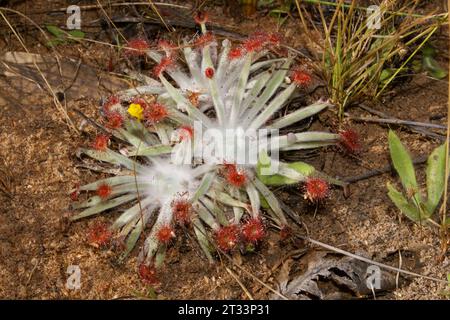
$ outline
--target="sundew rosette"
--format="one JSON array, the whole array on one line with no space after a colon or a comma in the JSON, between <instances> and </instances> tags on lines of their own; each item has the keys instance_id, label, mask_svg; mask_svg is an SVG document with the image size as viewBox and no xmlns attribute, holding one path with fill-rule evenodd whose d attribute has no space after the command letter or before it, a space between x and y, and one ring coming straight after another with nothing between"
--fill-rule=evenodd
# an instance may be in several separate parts
<instances>
[{"instance_id":1,"label":"sundew rosette","mask_svg":"<svg viewBox=\"0 0 450 320\"><path fill-rule=\"evenodd\" d=\"M309 106L286 113L280 112L297 92L309 84L311 77L303 68L292 67L293 58L267 59L267 49L280 43L280 38L274 34L259 33L251 36L240 45L233 48L228 40L221 41L220 52L214 35L208 32L203 21L201 36L179 48L167 42L160 43L160 51L139 43L138 54L146 54L156 61L152 83L122 92L106 100L101 108L106 130L96 138L90 148L82 148L78 152L112 167L116 175L77 188L70 193L88 192L90 196L87 200L74 202L73 208L80 211L72 220L112 211L121 213L105 232L110 238L124 243L123 257L129 254L142 234L146 234L140 257L143 264L139 273L153 276L152 265L160 266L167 248L179 234L179 224L191 228L207 257L213 262L213 253L217 250L229 252L239 246L253 250L266 234L266 220L270 219L282 230L286 230L288 222L275 195L267 186L274 185L297 184L319 178L327 183L342 184L302 162L286 163L279 161L277 155L282 151L309 149L332 145L342 141L344 135L325 132L290 132L286 128L318 113L331 106L327 101L319 101ZM204 133L212 130L225 136L230 129L238 136L247 130L258 133L256 146L244 147L227 142L223 145L209 142ZM238 161L218 152L220 148L231 149L235 155L244 151L257 161ZM183 51L187 66L178 65L177 50ZM310 186L307 199L315 201L319 198ZM211 157L197 151L199 146L217 156ZM329 187L321 184L321 190ZM279 134L280 129L287 133Z\"/></svg>"}]
</instances>

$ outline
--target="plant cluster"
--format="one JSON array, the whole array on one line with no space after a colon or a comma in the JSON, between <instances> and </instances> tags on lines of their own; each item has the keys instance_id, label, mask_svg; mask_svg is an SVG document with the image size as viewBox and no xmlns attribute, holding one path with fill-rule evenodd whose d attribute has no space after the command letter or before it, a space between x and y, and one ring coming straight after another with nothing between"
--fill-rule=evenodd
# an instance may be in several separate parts
<instances>
[{"instance_id":1,"label":"plant cluster","mask_svg":"<svg viewBox=\"0 0 450 320\"><path fill-rule=\"evenodd\" d=\"M383 1L377 6L377 10L360 6L356 0L348 1L340 0L335 2L318 0L311 0L299 1L295 0L303 27L302 30L314 46L319 49L317 68L321 70L324 78L327 82L331 101L339 107L339 114L342 118L345 108L366 98L378 97L396 79L408 71L415 55L426 45L431 37L447 19L447 14L433 14L421 15L415 14L416 8L421 2L416 0L407 2L397 1ZM438 78L445 77L445 73L431 56L424 51L423 68Z\"/></svg>"},{"instance_id":2,"label":"plant cluster","mask_svg":"<svg viewBox=\"0 0 450 320\"><path fill-rule=\"evenodd\" d=\"M228 130L255 129L277 130L288 127L331 106L327 101L319 101L309 106L284 114L280 112L296 92L309 84L311 77L304 69L292 66L293 57L267 59L267 48L279 45L281 39L277 34L257 33L247 38L241 45L233 47L228 39L223 40L219 52L216 37L205 28L207 16L203 14L196 17L202 31L201 35L183 44L181 52L186 62L186 67L178 63L180 52L176 46L166 41L160 41L155 49L144 40L136 39L129 42L124 52L128 55L144 55L154 60L156 64L152 74L157 80L142 77L146 83L108 98L102 105L106 134L100 134L94 140L90 148L81 148L77 153L120 168L117 174L76 188L70 192L72 199L77 200L81 191L90 194L86 200L73 202L72 207L79 212L70 219L74 221L113 210L122 211L111 227L96 226L89 238L99 247L114 239L123 243L122 259L129 254L143 233L149 230L141 250L139 272L144 281L151 283L154 279L154 268L161 265L167 248L180 233L180 227L191 227L206 256L212 261L214 251L228 252L238 247L253 248L264 239L268 218L283 231L288 229L288 222L277 199L268 186L284 184L303 184L305 199L317 203L329 194L330 184L342 184L302 162L284 163L274 157L279 151L317 148L339 143L351 151L359 146L354 135L349 131L339 133L319 132L305 132L274 135L267 134L257 148L250 148L247 152L257 156L257 163L238 164L225 155L205 157L199 161L191 161L197 142L216 151L217 145L198 134L196 126L203 130L214 129L225 134ZM276 164L278 168L276 173L266 174L265 170ZM262 216L263 208L269 216Z\"/></svg>"},{"instance_id":3,"label":"plant cluster","mask_svg":"<svg viewBox=\"0 0 450 320\"><path fill-rule=\"evenodd\" d=\"M445 154L446 146L444 144L434 149L428 158L426 172L426 189L427 197L425 198L421 192L417 181L412 159L396 134L392 130L389 133L389 145L392 162L396 171L400 178L404 191L403 193L397 190L391 183L387 182L388 195L400 211L414 222L423 223L428 222L435 223L431 219L437 208L444 192L445 180L445 164L446 158ZM450 224L449 220L447 217L443 222L445 228Z\"/></svg>"}]
</instances>

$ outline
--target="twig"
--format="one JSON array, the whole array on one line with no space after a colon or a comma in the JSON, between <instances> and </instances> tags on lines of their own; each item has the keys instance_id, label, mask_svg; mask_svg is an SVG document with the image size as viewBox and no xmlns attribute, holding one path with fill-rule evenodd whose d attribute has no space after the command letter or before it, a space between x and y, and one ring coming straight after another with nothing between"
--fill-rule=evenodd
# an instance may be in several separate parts
<instances>
[{"instance_id":1,"label":"twig","mask_svg":"<svg viewBox=\"0 0 450 320\"><path fill-rule=\"evenodd\" d=\"M342 179L345 182L349 183L353 183L373 177L379 175L386 173L391 172L393 169L392 165L387 165L379 169L374 169L360 175L355 176ZM422 164L426 162L427 160L427 156L421 156L413 160L413 164Z\"/></svg>"},{"instance_id":2,"label":"twig","mask_svg":"<svg viewBox=\"0 0 450 320\"><path fill-rule=\"evenodd\" d=\"M90 118L81 111L77 109L72 110L79 115L85 120L90 123L90 124L104 133L108 134L109 136L110 132L104 128L104 127L100 125L95 121Z\"/></svg>"},{"instance_id":3,"label":"twig","mask_svg":"<svg viewBox=\"0 0 450 320\"><path fill-rule=\"evenodd\" d=\"M216 24L207 24L208 28L213 32L218 35L231 38L238 40L242 40L246 37L241 34L233 31L228 30L221 26ZM158 19L151 19L153 18L144 19L136 17L124 17L113 17L113 22L118 23L129 23L156 24L160 25L163 23ZM178 18L167 18L166 16L165 21L172 26L184 28L194 29L197 27L195 23L190 20ZM100 20L93 20L88 26L95 26Z\"/></svg>"},{"instance_id":4,"label":"twig","mask_svg":"<svg viewBox=\"0 0 450 320\"><path fill-rule=\"evenodd\" d=\"M226 253L223 251L219 249L220 252L234 265L243 272L245 273L259 283L272 292L277 295L281 298L286 300L290 300L289 299L278 291L272 288L272 287L265 283L250 272L246 270L242 267L237 264L234 261L231 256L230 256Z\"/></svg>"},{"instance_id":5,"label":"twig","mask_svg":"<svg viewBox=\"0 0 450 320\"><path fill-rule=\"evenodd\" d=\"M168 24L166 22L159 12L152 0L148 0L150 5L151 5L153 11L156 13L160 20L164 25L169 32L172 32L176 30L173 27L169 28Z\"/></svg>"},{"instance_id":6,"label":"twig","mask_svg":"<svg viewBox=\"0 0 450 320\"><path fill-rule=\"evenodd\" d=\"M111 19L108 14L104 9L99 0L97 0L98 5L104 15L108 21L109 25L110 23L118 33L123 39L126 43L127 40L125 36L123 34L117 27Z\"/></svg>"},{"instance_id":7,"label":"twig","mask_svg":"<svg viewBox=\"0 0 450 320\"><path fill-rule=\"evenodd\" d=\"M382 112L369 107L363 104L358 104L357 106L362 109L370 113L378 116L384 118L393 118L391 117L385 113Z\"/></svg>"},{"instance_id":8,"label":"twig","mask_svg":"<svg viewBox=\"0 0 450 320\"><path fill-rule=\"evenodd\" d=\"M128 2L124 3L124 2L109 3L108 5L109 7L124 6L129 6L133 5L137 6L139 5L144 6L148 6L150 2L144 2L140 1L142 2ZM153 4L156 6L164 6L168 7L186 9L190 10L190 8L186 6L179 5L167 3L155 2ZM59 8L50 10L42 11L31 12L30 14L42 14L49 13L62 12L66 12L68 8L64 7L66 8ZM101 5L87 5L83 6L79 6L82 11L90 10L99 9Z\"/></svg>"},{"instance_id":9,"label":"twig","mask_svg":"<svg viewBox=\"0 0 450 320\"><path fill-rule=\"evenodd\" d=\"M405 120L397 119L393 118L389 119L378 118L366 117L351 117L350 115L349 119L356 121L361 121L379 123L395 124L400 125L404 125L418 127L425 127L445 130L446 128L447 127L441 125L430 123L420 122Z\"/></svg>"},{"instance_id":10,"label":"twig","mask_svg":"<svg viewBox=\"0 0 450 320\"><path fill-rule=\"evenodd\" d=\"M65 96L65 92L71 88L74 84L76 81L78 77L79 73L82 63L82 59L80 58L77 63L76 70L73 77L72 78L70 82L62 91L64 94Z\"/></svg>"},{"instance_id":11,"label":"twig","mask_svg":"<svg viewBox=\"0 0 450 320\"><path fill-rule=\"evenodd\" d=\"M355 259L374 265L381 267L394 272L398 272L412 276L417 277L426 278L424 279L432 280L439 283L446 283L448 281L429 276L423 275L391 266L369 259L349 252L330 245L324 243L320 241L313 239L308 236L304 236L298 233L294 233L296 237L303 240L319 246L326 249L336 252ZM282 205L283 210L290 216L295 214L292 209L285 205ZM281 200L279 200L281 205Z\"/></svg>"},{"instance_id":12,"label":"twig","mask_svg":"<svg viewBox=\"0 0 450 320\"><path fill-rule=\"evenodd\" d=\"M281 209L287 213L287 214L300 228L305 227L308 235L309 233L309 231L306 226L300 219L299 217L296 213L292 211L292 209L283 202L280 199L279 202Z\"/></svg>"},{"instance_id":13,"label":"twig","mask_svg":"<svg viewBox=\"0 0 450 320\"><path fill-rule=\"evenodd\" d=\"M399 264L398 268L401 269L402 267L402 257L401 250L397 250L399 251ZM396 289L400 288L399 287L399 279L400 273L397 272L396 277Z\"/></svg>"},{"instance_id":14,"label":"twig","mask_svg":"<svg viewBox=\"0 0 450 320\"><path fill-rule=\"evenodd\" d=\"M432 132L422 127L421 127L406 125L412 132L414 132L442 141L445 139L442 135ZM399 120L387 114L377 110L371 108L363 104L358 104L358 107L370 113L378 116L382 118L386 118Z\"/></svg>"},{"instance_id":15,"label":"twig","mask_svg":"<svg viewBox=\"0 0 450 320\"><path fill-rule=\"evenodd\" d=\"M240 286L244 292L250 300L254 300L254 299L248 290L238 278L229 268L225 266L226 271L233 277Z\"/></svg>"},{"instance_id":16,"label":"twig","mask_svg":"<svg viewBox=\"0 0 450 320\"><path fill-rule=\"evenodd\" d=\"M295 235L299 238L310 242L326 249L339 253L358 260L395 272L406 274L412 276L426 279L434 281L439 283L443 283L447 284L448 282L445 280L429 276L423 275L417 273L402 269L394 267L357 255L335 247L310 238L299 235Z\"/></svg>"},{"instance_id":17,"label":"twig","mask_svg":"<svg viewBox=\"0 0 450 320\"><path fill-rule=\"evenodd\" d=\"M27 286L30 282L32 278L32 277L34 274L37 267L41 260L42 259L38 259L33 267L33 269L32 269L25 285Z\"/></svg>"}]
</instances>

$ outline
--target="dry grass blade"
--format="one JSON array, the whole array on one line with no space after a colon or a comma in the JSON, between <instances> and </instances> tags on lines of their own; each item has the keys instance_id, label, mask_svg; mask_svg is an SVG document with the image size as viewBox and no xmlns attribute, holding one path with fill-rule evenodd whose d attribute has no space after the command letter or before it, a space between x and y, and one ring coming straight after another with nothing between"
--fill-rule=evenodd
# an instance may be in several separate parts
<instances>
[{"instance_id":1,"label":"dry grass blade","mask_svg":"<svg viewBox=\"0 0 450 320\"><path fill-rule=\"evenodd\" d=\"M383 268L390 271L397 272L411 276L416 277L422 278L434 281L438 283L448 283L446 280L440 279L434 277L423 275L413 272L390 266L361 256L338 248L334 246L327 244L296 232L295 236L300 239L311 243L318 246L352 258ZM294 217L296 216L295 212L281 201L280 200L280 204L289 217ZM297 219L293 218L294 221L300 226L302 225Z\"/></svg>"},{"instance_id":2,"label":"dry grass blade","mask_svg":"<svg viewBox=\"0 0 450 320\"><path fill-rule=\"evenodd\" d=\"M70 129L71 129L76 133L80 133L76 127L73 123L68 114L64 106L62 106L53 89L42 72L42 71L38 65L34 60L33 63L40 76L41 76L46 86L53 98L53 101L57 109L66 120L66 122ZM5 15L3 11L9 11L19 15L26 18L26 19L31 20L21 13L17 11L4 8L0 7L0 15L11 30L23 48L27 53L30 53L22 38L15 28L11 24ZM40 27L41 32L43 32Z\"/></svg>"},{"instance_id":3,"label":"dry grass blade","mask_svg":"<svg viewBox=\"0 0 450 320\"><path fill-rule=\"evenodd\" d=\"M427 14L426 16L419 14L412 13L397 11L387 11L388 14L398 16L415 17L419 18L426 17L429 19L432 19L439 18L445 15L445 13L428 16ZM303 2L313 4L320 4L328 6L335 7L339 6L339 4L335 2L330 1L316 0L300 0L300 2ZM355 6L355 9L361 11L367 11L366 7L359 6ZM348 8L352 5L345 2L341 5L345 8Z\"/></svg>"},{"instance_id":4,"label":"dry grass blade","mask_svg":"<svg viewBox=\"0 0 450 320\"><path fill-rule=\"evenodd\" d=\"M110 7L114 7L135 6L147 6L149 2L137 1L135 2L112 2L108 3L109 8ZM190 7L186 6L168 3L157 2L153 2L153 5L163 7L169 7L183 9L190 9ZM33 12L32 14L41 14L45 13L46 14L56 12L65 12L67 11L67 7L63 7L65 8L59 8L50 10ZM101 5L84 5L80 6L79 6L82 11L89 10L93 10L98 9Z\"/></svg>"},{"instance_id":5,"label":"dry grass blade","mask_svg":"<svg viewBox=\"0 0 450 320\"><path fill-rule=\"evenodd\" d=\"M297 235L299 237L323 248L342 254L361 261L392 271L412 276L434 281L440 283L444 283L444 284L448 283L446 280L440 279L434 277L423 275L413 272L394 267L368 259L363 257L346 251L330 245L321 242L310 238Z\"/></svg>"},{"instance_id":6,"label":"dry grass blade","mask_svg":"<svg viewBox=\"0 0 450 320\"><path fill-rule=\"evenodd\" d=\"M148 0L149 3L152 9L157 15L168 31L170 32L174 31L174 28L169 28L168 24L165 21L159 12L157 8L153 2L152 0Z\"/></svg>"},{"instance_id":7,"label":"dry grass blade","mask_svg":"<svg viewBox=\"0 0 450 320\"><path fill-rule=\"evenodd\" d=\"M343 116L345 107L361 100L366 97L379 97L398 75L406 69L407 65L431 37L447 19L447 15L431 13L424 15L414 14L417 0L408 6L401 7L395 2L382 2L379 7L383 17L379 22L379 26L369 27L365 9L356 5L357 1L353 0L349 3L340 0L335 3L324 1L302 1L296 0L297 7L302 28L312 44L321 49L318 66L328 84L328 90L332 100L339 108L339 117ZM303 2L316 5L322 31L318 31L309 12L299 4ZM325 15L321 5L333 6L334 12L331 17ZM317 30L314 34L309 31L312 27Z\"/></svg>"},{"instance_id":8,"label":"dry grass blade","mask_svg":"<svg viewBox=\"0 0 450 320\"><path fill-rule=\"evenodd\" d=\"M13 196L13 184L12 175L8 168L7 167L4 161L0 161L0 192L7 196L7 197L12 198Z\"/></svg>"},{"instance_id":9,"label":"dry grass blade","mask_svg":"<svg viewBox=\"0 0 450 320\"><path fill-rule=\"evenodd\" d=\"M219 248L207 233L202 233L204 232L200 231L210 242L220 254L220 257L224 256L232 265L244 273L262 286L281 298L281 299L285 300L289 300L288 298L279 292L263 281L261 280L252 273L248 271L244 268L235 262L235 260L228 254ZM244 286L239 283L240 281L232 275L233 277L239 284L244 291L246 290ZM230 269L225 266L224 266L227 270L228 271ZM248 294L250 298L252 296Z\"/></svg>"},{"instance_id":10,"label":"dry grass blade","mask_svg":"<svg viewBox=\"0 0 450 320\"><path fill-rule=\"evenodd\" d=\"M239 285L250 300L254 300L254 299L248 290L239 279L237 275L231 270L227 267L225 267L226 271L234 278Z\"/></svg>"},{"instance_id":11,"label":"dry grass blade","mask_svg":"<svg viewBox=\"0 0 450 320\"><path fill-rule=\"evenodd\" d=\"M225 256L235 267L239 269L250 277L276 295L285 300L289 300L287 297L282 294L277 290L274 289L270 286L261 280L250 272L246 270L242 267L237 264L236 263L231 256L222 251L221 250L221 254Z\"/></svg>"},{"instance_id":12,"label":"dry grass blade","mask_svg":"<svg viewBox=\"0 0 450 320\"><path fill-rule=\"evenodd\" d=\"M125 42L127 41L127 40L120 30L117 27L109 16L108 14L103 7L101 3L97 0L98 7L99 7L104 15L108 21L114 28Z\"/></svg>"},{"instance_id":13,"label":"dry grass blade","mask_svg":"<svg viewBox=\"0 0 450 320\"><path fill-rule=\"evenodd\" d=\"M410 121L406 120L397 119L385 118L363 117L355 117L349 116L350 121L351 120L367 122L382 123L388 124L405 125L421 127L433 128L438 129L447 129L446 127L438 124L423 122Z\"/></svg>"},{"instance_id":14,"label":"dry grass blade","mask_svg":"<svg viewBox=\"0 0 450 320\"><path fill-rule=\"evenodd\" d=\"M220 256L222 256L226 257L229 262L235 267L240 270L255 281L279 297L284 300L289 300L287 297L282 294L277 290L276 290L253 274L235 262L235 260L228 254L219 248L217 247L208 234L204 233L203 234L210 242L220 254ZM238 279L233 276L233 277L239 284L244 291L246 290L244 286L239 283ZM248 292L248 294L251 300L253 300L249 294ZM225 267L228 272L228 269L225 265Z\"/></svg>"}]
</instances>

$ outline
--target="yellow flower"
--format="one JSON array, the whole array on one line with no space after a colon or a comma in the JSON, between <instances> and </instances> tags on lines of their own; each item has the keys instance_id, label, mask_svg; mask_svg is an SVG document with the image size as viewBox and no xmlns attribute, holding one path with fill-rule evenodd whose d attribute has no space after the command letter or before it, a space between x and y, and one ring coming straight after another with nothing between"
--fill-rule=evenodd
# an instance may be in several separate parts
<instances>
[{"instance_id":1,"label":"yellow flower","mask_svg":"<svg viewBox=\"0 0 450 320\"><path fill-rule=\"evenodd\" d=\"M141 105L140 104L132 103L131 105L130 103L128 110L127 110L130 115L140 120L144 119L143 118L143 109Z\"/></svg>"}]
</instances>

